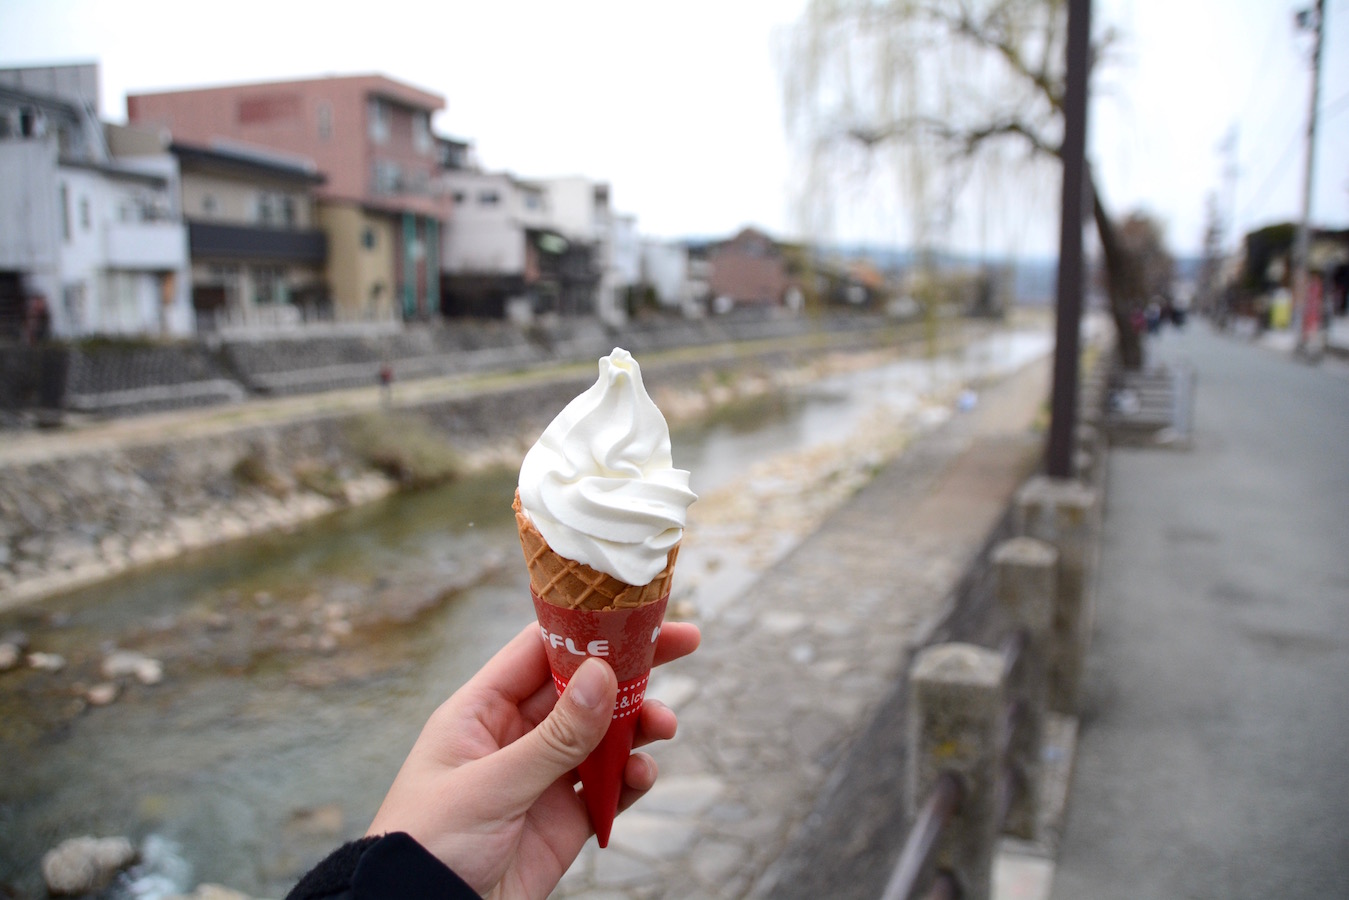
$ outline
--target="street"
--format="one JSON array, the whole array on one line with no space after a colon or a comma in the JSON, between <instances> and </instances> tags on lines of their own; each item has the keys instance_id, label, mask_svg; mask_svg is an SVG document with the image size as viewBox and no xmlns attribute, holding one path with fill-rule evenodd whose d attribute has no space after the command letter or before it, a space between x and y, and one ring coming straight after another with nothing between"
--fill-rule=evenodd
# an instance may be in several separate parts
<instances>
[{"instance_id":1,"label":"street","mask_svg":"<svg viewBox=\"0 0 1349 900\"><path fill-rule=\"evenodd\" d=\"M1152 362L1190 363L1198 373L1192 450L1117 448L1112 453L1093 641L1088 657L1076 769L1054 887L1054 898L1316 898L1342 896L1349 881L1349 609L1349 466L1349 367L1331 358L1314 368L1283 353L1217 334L1198 322L1181 334L1169 329L1150 345Z\"/></svg>"}]
</instances>

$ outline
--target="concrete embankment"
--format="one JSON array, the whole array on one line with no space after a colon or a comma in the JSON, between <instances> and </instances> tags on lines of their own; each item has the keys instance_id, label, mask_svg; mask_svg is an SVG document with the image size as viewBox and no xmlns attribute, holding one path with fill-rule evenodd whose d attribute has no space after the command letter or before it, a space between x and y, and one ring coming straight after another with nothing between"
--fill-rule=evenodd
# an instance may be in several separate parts
<instances>
[{"instance_id":1,"label":"concrete embankment","mask_svg":"<svg viewBox=\"0 0 1349 900\"><path fill-rule=\"evenodd\" d=\"M575 346L584 359L504 373L485 361L482 371L396 384L388 399L375 386L75 425L54 432L20 432L0 443L0 609L70 589L194 549L301 523L352 504L366 502L399 489L399 473L373 458L359 435L374 431L409 439L401 430L414 426L438 435L466 472L514 462L549 418L593 378L594 346ZM649 336L643 358L649 382L671 420L698 415L717 405L812 377L810 367L840 351L857 352L923 342L921 325L902 326L878 318L866 329L853 320L845 330L783 330L768 322L761 338L658 350ZM967 323L945 329L951 339L986 326Z\"/></svg>"}]
</instances>

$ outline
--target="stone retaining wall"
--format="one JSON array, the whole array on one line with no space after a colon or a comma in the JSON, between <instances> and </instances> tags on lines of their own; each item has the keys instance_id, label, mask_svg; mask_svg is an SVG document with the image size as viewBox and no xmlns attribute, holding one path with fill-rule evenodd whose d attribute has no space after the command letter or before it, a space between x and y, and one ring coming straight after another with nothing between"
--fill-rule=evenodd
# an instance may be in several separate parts
<instances>
[{"instance_id":1,"label":"stone retaining wall","mask_svg":"<svg viewBox=\"0 0 1349 900\"><path fill-rule=\"evenodd\" d=\"M397 489L393 480L371 469L352 439L351 420L364 412L321 416L160 443L88 451L55 459L0 466L0 609L96 581L136 566L171 558L188 550L303 522L350 504L365 502ZM471 469L518 461L529 443L560 408L593 380L589 372L561 378L523 379L515 386L441 399L398 409L424 419L445 436ZM692 358L653 359L645 366L650 383L687 391L709 391L728 382L730 374L782 374L827 348L864 347L895 341L898 333L876 319L870 326L796 342L712 347ZM628 335L639 352L674 339L672 334ZM768 323L759 333L797 332L799 323ZM612 348L607 341L584 351L599 356ZM727 331L708 329L703 335L723 337Z\"/></svg>"},{"instance_id":2,"label":"stone retaining wall","mask_svg":"<svg viewBox=\"0 0 1349 900\"><path fill-rule=\"evenodd\" d=\"M382 366L390 364L397 382L469 372L504 371L599 356L616 345L637 351L776 337L793 337L819 330L834 332L872 329L885 320L876 315L834 314L820 318L750 310L712 319L692 320L659 318L634 321L620 329L608 328L595 319L561 319L523 327L500 321L460 321L408 326L323 325L287 332L219 337L199 342L100 341L33 348L6 346L0 366L0 427L58 420L62 412L117 416L227 402L250 396L300 394L375 384Z\"/></svg>"}]
</instances>

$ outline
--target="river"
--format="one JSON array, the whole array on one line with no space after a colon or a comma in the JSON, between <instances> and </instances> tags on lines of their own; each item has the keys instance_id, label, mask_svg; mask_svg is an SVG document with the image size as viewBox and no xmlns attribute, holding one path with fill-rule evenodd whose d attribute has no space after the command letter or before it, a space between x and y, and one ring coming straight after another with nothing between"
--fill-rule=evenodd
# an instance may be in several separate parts
<instances>
[{"instance_id":1,"label":"river","mask_svg":"<svg viewBox=\"0 0 1349 900\"><path fill-rule=\"evenodd\" d=\"M112 896L154 898L212 881L260 896L282 897L299 873L331 847L364 829L428 713L533 617L510 506L515 471L494 471L426 492L405 494L331 516L294 533L271 535L219 547L0 616L0 635L17 628L29 635L33 649L62 655L67 665L60 673L24 669L0 675L0 893L43 897L39 862L44 851L79 834L127 835L142 845L145 861L113 889ZM709 627L740 590L871 476L908 438L976 402L978 385L1048 352L1050 336L1042 328L996 332L953 354L925 360L885 360L765 396L675 429L675 465L692 470L696 492L671 611ZM85 699L107 654L120 647L161 660L166 678L154 685L126 678L114 703L93 707Z\"/></svg>"}]
</instances>

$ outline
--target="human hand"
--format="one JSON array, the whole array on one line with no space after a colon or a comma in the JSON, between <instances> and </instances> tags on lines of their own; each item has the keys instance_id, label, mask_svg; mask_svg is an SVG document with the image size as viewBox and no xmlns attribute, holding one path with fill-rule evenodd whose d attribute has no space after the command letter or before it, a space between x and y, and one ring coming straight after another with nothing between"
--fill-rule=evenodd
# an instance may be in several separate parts
<instances>
[{"instance_id":1,"label":"human hand","mask_svg":"<svg viewBox=\"0 0 1349 900\"><path fill-rule=\"evenodd\" d=\"M366 834L408 833L482 896L543 899L552 891L593 831L576 785L575 769L603 738L611 720L617 687L613 670L599 659L589 658L574 674L559 699L536 626L530 624L431 715ZM685 622L662 625L654 657L656 666L692 653L701 639L697 626ZM672 709L649 699L640 712L635 746L673 737L677 723ZM625 809L653 785L657 774L655 761L645 753L633 753L626 764L620 810Z\"/></svg>"}]
</instances>

